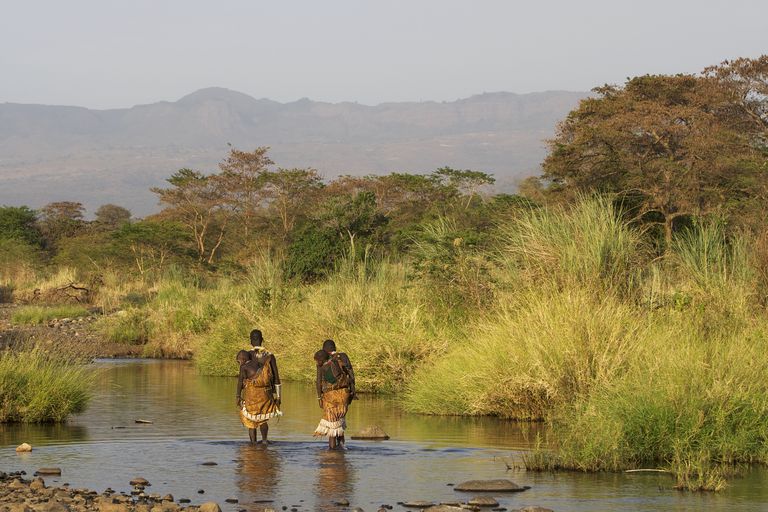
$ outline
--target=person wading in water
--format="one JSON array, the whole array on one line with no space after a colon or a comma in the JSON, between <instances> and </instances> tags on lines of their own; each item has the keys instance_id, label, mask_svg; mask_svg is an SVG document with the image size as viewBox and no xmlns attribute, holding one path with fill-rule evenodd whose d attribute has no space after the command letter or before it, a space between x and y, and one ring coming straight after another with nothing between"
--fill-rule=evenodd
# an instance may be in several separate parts
<instances>
[{"instance_id":1,"label":"person wading in water","mask_svg":"<svg viewBox=\"0 0 768 512\"><path fill-rule=\"evenodd\" d=\"M328 436L330 449L344 446L345 441L344 432L346 425L345 417L351 402L355 397L355 379L351 363L347 355L336 351L335 341L328 339L323 344L323 349L314 354L314 358L317 368L316 386L319 404L323 412L323 416L314 433L315 436Z\"/></svg>"},{"instance_id":2,"label":"person wading in water","mask_svg":"<svg viewBox=\"0 0 768 512\"><path fill-rule=\"evenodd\" d=\"M260 331L253 330L250 337L253 350L249 352L243 350L238 353L237 358L240 368L236 395L241 421L249 431L249 437L252 443L257 443L257 429L261 430L262 442L268 444L268 423L269 419L283 415L280 410L281 396L281 386L275 356L261 347L263 339Z\"/></svg>"}]
</instances>

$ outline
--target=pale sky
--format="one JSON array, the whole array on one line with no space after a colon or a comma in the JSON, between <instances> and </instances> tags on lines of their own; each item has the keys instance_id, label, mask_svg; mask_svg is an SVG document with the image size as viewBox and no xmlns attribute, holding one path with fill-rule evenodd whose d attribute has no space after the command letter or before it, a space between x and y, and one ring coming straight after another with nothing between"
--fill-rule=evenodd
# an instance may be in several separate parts
<instances>
[{"instance_id":1,"label":"pale sky","mask_svg":"<svg viewBox=\"0 0 768 512\"><path fill-rule=\"evenodd\" d=\"M490 91L530 92L548 90L584 91L604 83L619 83L629 76L650 73L694 72L728 58L768 54L768 0L646 0L642 1L604 0L520 1L448 0L236 0L0 0L0 102L76 105L94 108L112 108L177 99L202 87L219 86L286 103L304 97L330 102L349 101L372 104L390 101L451 100Z\"/></svg>"}]
</instances>

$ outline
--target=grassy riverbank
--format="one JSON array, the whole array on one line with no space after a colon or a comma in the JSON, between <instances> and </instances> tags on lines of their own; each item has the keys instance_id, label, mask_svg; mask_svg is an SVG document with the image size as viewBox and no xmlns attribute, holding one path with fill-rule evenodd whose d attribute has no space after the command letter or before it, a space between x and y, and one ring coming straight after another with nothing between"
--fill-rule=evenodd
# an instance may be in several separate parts
<instances>
[{"instance_id":1,"label":"grassy riverbank","mask_svg":"<svg viewBox=\"0 0 768 512\"><path fill-rule=\"evenodd\" d=\"M83 306L77 305L64 304L50 307L34 306L29 306L23 307L14 312L11 318L11 322L15 324L40 324L52 320L59 319L83 317L89 315L89 310Z\"/></svg>"},{"instance_id":2,"label":"grassy riverbank","mask_svg":"<svg viewBox=\"0 0 768 512\"><path fill-rule=\"evenodd\" d=\"M768 322L765 315L766 263L764 241L712 220L682 230L667 251L659 251L654 233L639 228L607 199L584 199L572 206L521 210L492 229L493 242L471 250L444 224L430 227L433 244L415 248L413 261L347 259L330 276L307 285L284 279L279 260L260 256L241 274L213 277L174 271L153 279L124 279L118 274L105 274L95 301L105 311L121 310L104 318L98 327L107 339L141 345L146 355L194 358L201 373L233 376L235 351L246 346L248 330L257 326L265 332L266 346L278 355L283 378L309 381L313 379L312 353L330 336L352 357L362 390L399 393L408 409L421 414L492 415L521 420L546 420L555 451L528 459L532 469L557 467L587 471L618 470L661 465L674 473L681 488L719 489L726 475L741 463L768 463L768 363L763 355L768 347Z\"/></svg>"},{"instance_id":3,"label":"grassy riverbank","mask_svg":"<svg viewBox=\"0 0 768 512\"><path fill-rule=\"evenodd\" d=\"M61 422L66 420L68 416L84 410L90 397L90 386L93 375L84 366L37 350L25 352L0 351L0 423L9 422L37 423L44 422Z\"/></svg>"}]
</instances>

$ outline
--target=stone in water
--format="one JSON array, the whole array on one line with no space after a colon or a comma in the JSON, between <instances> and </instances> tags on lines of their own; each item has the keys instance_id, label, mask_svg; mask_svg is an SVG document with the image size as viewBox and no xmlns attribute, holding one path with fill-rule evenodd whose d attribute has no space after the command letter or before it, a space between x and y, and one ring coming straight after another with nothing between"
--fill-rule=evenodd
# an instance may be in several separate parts
<instances>
[{"instance_id":1,"label":"stone in water","mask_svg":"<svg viewBox=\"0 0 768 512\"><path fill-rule=\"evenodd\" d=\"M378 425L373 425L364 429L357 434L352 436L352 440L387 440L391 437L382 429Z\"/></svg>"},{"instance_id":2,"label":"stone in water","mask_svg":"<svg viewBox=\"0 0 768 512\"><path fill-rule=\"evenodd\" d=\"M469 506L470 505L484 507L497 507L499 504L495 499L489 496L480 496L472 499L468 501Z\"/></svg>"},{"instance_id":3,"label":"stone in water","mask_svg":"<svg viewBox=\"0 0 768 512\"><path fill-rule=\"evenodd\" d=\"M434 507L436 503L420 500L416 500L414 501L410 501L403 503L403 507L414 508L425 508Z\"/></svg>"},{"instance_id":4,"label":"stone in water","mask_svg":"<svg viewBox=\"0 0 768 512\"><path fill-rule=\"evenodd\" d=\"M62 472L60 468L54 467L46 467L44 468L39 468L36 472L36 474L41 475L61 475Z\"/></svg>"},{"instance_id":5,"label":"stone in water","mask_svg":"<svg viewBox=\"0 0 768 512\"><path fill-rule=\"evenodd\" d=\"M529 486L521 486L507 479L495 479L493 480L474 480L463 482L453 488L454 490L468 492L520 492L529 489Z\"/></svg>"}]
</instances>

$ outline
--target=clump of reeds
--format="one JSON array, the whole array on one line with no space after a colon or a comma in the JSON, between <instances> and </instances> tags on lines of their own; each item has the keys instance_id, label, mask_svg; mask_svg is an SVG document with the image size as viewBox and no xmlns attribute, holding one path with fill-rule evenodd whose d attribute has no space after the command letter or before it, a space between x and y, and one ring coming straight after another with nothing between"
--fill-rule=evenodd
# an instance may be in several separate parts
<instances>
[{"instance_id":1,"label":"clump of reeds","mask_svg":"<svg viewBox=\"0 0 768 512\"><path fill-rule=\"evenodd\" d=\"M640 231L631 228L620 209L615 208L609 199L602 197L584 198L570 208L562 207L544 208L526 211L500 227L501 238L500 251L508 272L518 276L518 283L539 287L543 285L562 288L589 287L597 291L625 292L634 289L640 276L641 265L647 258L647 251Z\"/></svg>"},{"instance_id":2,"label":"clump of reeds","mask_svg":"<svg viewBox=\"0 0 768 512\"><path fill-rule=\"evenodd\" d=\"M90 397L90 387L92 379L92 373L76 362L46 354L37 350L25 352L0 351L0 422L23 422L28 423L51 422L63 422L69 416L84 410Z\"/></svg>"},{"instance_id":3,"label":"clump of reeds","mask_svg":"<svg viewBox=\"0 0 768 512\"><path fill-rule=\"evenodd\" d=\"M411 379L406 404L413 411L437 414L489 414L523 420L543 420L555 406L589 394L593 389L611 381L627 369L638 352L642 351L647 329L643 320L628 307L611 296L600 297L587 290L529 292L520 301L519 309L502 311L484 318L436 364L419 372Z\"/></svg>"}]
</instances>

